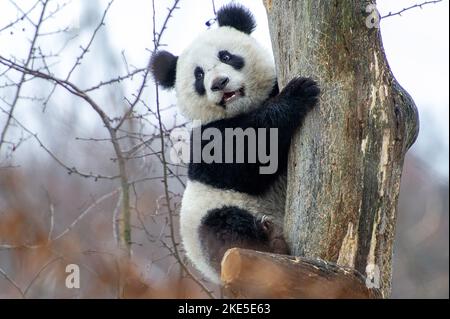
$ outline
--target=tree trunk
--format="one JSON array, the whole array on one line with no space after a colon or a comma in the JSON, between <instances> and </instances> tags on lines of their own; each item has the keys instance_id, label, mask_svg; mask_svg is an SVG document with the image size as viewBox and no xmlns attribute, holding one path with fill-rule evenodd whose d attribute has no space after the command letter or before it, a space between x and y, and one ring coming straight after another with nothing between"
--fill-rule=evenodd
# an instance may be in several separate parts
<instances>
[{"instance_id":1,"label":"tree trunk","mask_svg":"<svg viewBox=\"0 0 450 319\"><path fill-rule=\"evenodd\" d=\"M293 138L289 159L285 228L285 235L294 255L322 259L355 269L367 276L369 285L380 289L384 297L389 297L391 289L392 255L400 181L405 153L415 140L418 133L418 118L416 108L411 98L396 81L387 63L379 30L366 25L366 6L372 2L360 0L265 0L280 87L297 75L311 77L317 80L322 90L320 105L312 111Z\"/></svg>"}]
</instances>

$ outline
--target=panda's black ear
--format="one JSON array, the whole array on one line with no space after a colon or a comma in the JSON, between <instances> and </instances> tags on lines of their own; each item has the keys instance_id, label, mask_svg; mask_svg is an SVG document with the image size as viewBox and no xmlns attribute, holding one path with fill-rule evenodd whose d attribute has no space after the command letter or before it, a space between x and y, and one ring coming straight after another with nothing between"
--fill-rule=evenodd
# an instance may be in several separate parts
<instances>
[{"instance_id":1,"label":"panda's black ear","mask_svg":"<svg viewBox=\"0 0 450 319\"><path fill-rule=\"evenodd\" d=\"M156 82L164 88L168 89L173 88L175 84L176 74L176 69L178 57L174 55L167 51L160 51L154 53L151 59L150 65L150 69L153 75Z\"/></svg>"},{"instance_id":2,"label":"panda's black ear","mask_svg":"<svg viewBox=\"0 0 450 319\"><path fill-rule=\"evenodd\" d=\"M247 34L251 34L256 27L255 19L252 13L245 7L239 4L233 3L223 6L217 13L217 19L219 26L229 26Z\"/></svg>"}]
</instances>

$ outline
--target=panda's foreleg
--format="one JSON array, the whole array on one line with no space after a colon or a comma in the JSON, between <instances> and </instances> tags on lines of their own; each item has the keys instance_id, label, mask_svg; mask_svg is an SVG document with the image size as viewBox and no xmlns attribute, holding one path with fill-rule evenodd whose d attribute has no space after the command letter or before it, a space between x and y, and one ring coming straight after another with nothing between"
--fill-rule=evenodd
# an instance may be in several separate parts
<instances>
[{"instance_id":1,"label":"panda's foreleg","mask_svg":"<svg viewBox=\"0 0 450 319\"><path fill-rule=\"evenodd\" d=\"M288 247L282 235L282 227L277 225L263 215L255 215L244 209L233 206L224 206L224 207L211 210L206 214L202 220L199 231L199 235L202 247L210 263L217 272L220 272L220 264L223 256L227 249L236 247L282 254L289 254Z\"/></svg>"},{"instance_id":2,"label":"panda's foreleg","mask_svg":"<svg viewBox=\"0 0 450 319\"><path fill-rule=\"evenodd\" d=\"M222 189L231 189L236 191L254 195L260 195L267 191L270 187L286 169L291 138L295 130L300 124L307 113L318 102L319 88L313 80L305 78L295 78L275 97L268 99L263 105L248 113L214 122L204 125L203 130L212 127L219 130L225 137L227 128L240 128L244 130L253 127L257 133L260 128L270 129L258 134L266 134L266 150L269 149L269 155L273 154L272 149L271 128L277 129L277 145L275 149L277 164L274 173L262 174L260 168L268 163L261 163L259 157L257 163L244 163L222 164L190 163L188 172L189 178ZM248 150L241 150L246 154ZM227 143L223 143L224 148ZM222 152L226 154L226 149Z\"/></svg>"},{"instance_id":3,"label":"panda's foreleg","mask_svg":"<svg viewBox=\"0 0 450 319\"><path fill-rule=\"evenodd\" d=\"M309 78L298 77L291 80L280 93L280 94L266 101L266 104L261 108L257 110L254 118L256 127L268 127L279 128L282 134L284 132L292 134L293 130L298 127L306 115L318 102L318 98L320 93L320 89L315 81Z\"/></svg>"},{"instance_id":4,"label":"panda's foreleg","mask_svg":"<svg viewBox=\"0 0 450 319\"><path fill-rule=\"evenodd\" d=\"M281 167L287 163L287 157L292 136L298 126L299 127L306 115L318 102L320 90L316 82L309 78L303 78L300 77L292 79L281 92L276 96L267 100L263 106L246 115L245 121L247 126L258 128L274 128L278 129L278 158Z\"/></svg>"}]
</instances>

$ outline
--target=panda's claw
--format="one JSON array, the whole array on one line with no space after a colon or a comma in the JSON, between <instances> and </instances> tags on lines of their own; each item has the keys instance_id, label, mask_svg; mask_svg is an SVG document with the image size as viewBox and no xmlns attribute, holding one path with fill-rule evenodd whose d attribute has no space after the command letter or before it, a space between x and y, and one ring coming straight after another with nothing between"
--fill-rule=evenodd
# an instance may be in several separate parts
<instances>
[{"instance_id":1,"label":"panda's claw","mask_svg":"<svg viewBox=\"0 0 450 319\"><path fill-rule=\"evenodd\" d=\"M310 78L300 77L295 77L288 83L278 96L275 101L274 105L277 105L277 109L284 115L280 117L278 125L285 128L295 128L301 123L306 115L314 106L318 104L320 92L320 89L316 81Z\"/></svg>"},{"instance_id":2,"label":"panda's claw","mask_svg":"<svg viewBox=\"0 0 450 319\"><path fill-rule=\"evenodd\" d=\"M280 95L288 99L292 99L296 100L300 102L310 102L307 104L312 104L311 106L318 102L318 97L320 93L320 89L316 81L310 78L300 77L295 77L289 82L283 90Z\"/></svg>"}]
</instances>

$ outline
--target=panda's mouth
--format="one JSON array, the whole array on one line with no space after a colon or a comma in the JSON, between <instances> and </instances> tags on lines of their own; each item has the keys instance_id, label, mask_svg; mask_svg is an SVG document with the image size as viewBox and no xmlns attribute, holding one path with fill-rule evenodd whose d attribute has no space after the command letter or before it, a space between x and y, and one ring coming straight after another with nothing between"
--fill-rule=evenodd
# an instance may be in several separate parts
<instances>
[{"instance_id":1,"label":"panda's mouth","mask_svg":"<svg viewBox=\"0 0 450 319\"><path fill-rule=\"evenodd\" d=\"M239 90L227 92L224 92L220 105L224 106L229 103L245 95L245 91L244 88L240 88Z\"/></svg>"}]
</instances>

